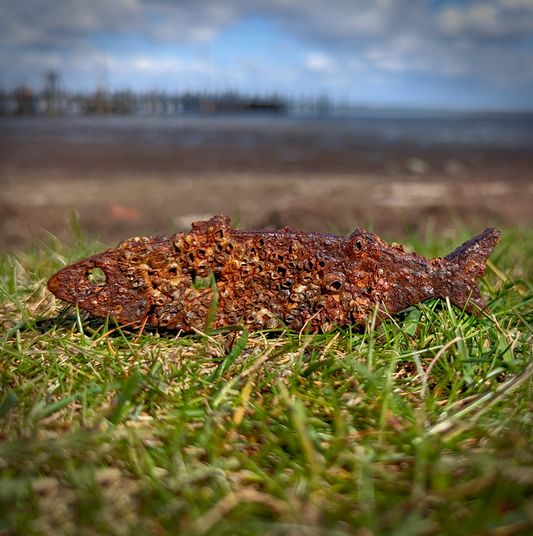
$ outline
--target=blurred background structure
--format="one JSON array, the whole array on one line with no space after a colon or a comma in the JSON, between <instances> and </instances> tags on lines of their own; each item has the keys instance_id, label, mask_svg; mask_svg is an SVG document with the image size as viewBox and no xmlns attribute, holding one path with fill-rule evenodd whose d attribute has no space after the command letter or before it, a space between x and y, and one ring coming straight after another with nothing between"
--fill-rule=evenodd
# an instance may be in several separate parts
<instances>
[{"instance_id":1,"label":"blurred background structure","mask_svg":"<svg viewBox=\"0 0 533 536\"><path fill-rule=\"evenodd\" d=\"M477 231L486 224L533 224L533 4L528 0L390 0L247 2L241 0L177 2L137 0L82 3L69 0L60 3L22 0L0 4L0 250L22 249L46 230L68 240L68 222L74 209L83 230L97 234L109 245L135 234L185 231L192 221L223 212L236 217L242 227L281 227L288 225L322 231L348 232L356 226L372 227L383 236L396 237L408 227L444 232L460 220Z\"/></svg>"}]
</instances>

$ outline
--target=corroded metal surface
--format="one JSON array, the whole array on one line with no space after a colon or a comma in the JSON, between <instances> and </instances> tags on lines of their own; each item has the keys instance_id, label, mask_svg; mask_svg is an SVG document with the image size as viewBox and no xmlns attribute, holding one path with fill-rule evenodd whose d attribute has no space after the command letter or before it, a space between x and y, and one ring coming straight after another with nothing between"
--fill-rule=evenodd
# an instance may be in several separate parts
<instances>
[{"instance_id":1,"label":"corroded metal surface","mask_svg":"<svg viewBox=\"0 0 533 536\"><path fill-rule=\"evenodd\" d=\"M301 231L291 228L280 230L232 230L228 216L216 216L207 221L194 223L190 233L128 239L116 248L70 265L54 275L48 283L49 288L59 299L73 303L97 317L113 316L121 323L147 323L153 326L187 331L206 328L213 302L217 307L210 326L214 328L241 323L253 330L278 327L283 323L290 328L329 331L336 325L358 324L363 326L375 310L380 318L398 313L409 306L433 297L450 298L451 303L471 313L486 306L475 281L484 274L486 260L499 240L501 231L490 228L461 246L445 258L428 259L416 253L405 253L401 244L388 245L375 235L359 229L347 237ZM105 282L98 284L89 277L96 267L105 273Z\"/></svg>"}]
</instances>

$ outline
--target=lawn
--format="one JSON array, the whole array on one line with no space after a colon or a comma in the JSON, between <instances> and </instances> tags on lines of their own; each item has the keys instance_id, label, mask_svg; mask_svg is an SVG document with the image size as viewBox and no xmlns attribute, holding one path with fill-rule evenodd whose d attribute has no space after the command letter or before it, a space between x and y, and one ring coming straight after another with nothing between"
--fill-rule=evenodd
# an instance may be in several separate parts
<instances>
[{"instance_id":1,"label":"lawn","mask_svg":"<svg viewBox=\"0 0 533 536\"><path fill-rule=\"evenodd\" d=\"M502 240L492 255L480 287L490 309L486 315L472 317L442 300L429 301L362 332L349 328L318 335L280 330L250 333L241 328L188 335L134 329L91 318L57 301L46 289L46 279L63 266L105 248L79 234L68 246L52 239L30 250L0 258L0 534L79 535L114 534L255 535L508 535L533 533L533 229L503 229ZM482 229L460 228L441 237L411 235L402 243L426 256L443 256Z\"/></svg>"}]
</instances>

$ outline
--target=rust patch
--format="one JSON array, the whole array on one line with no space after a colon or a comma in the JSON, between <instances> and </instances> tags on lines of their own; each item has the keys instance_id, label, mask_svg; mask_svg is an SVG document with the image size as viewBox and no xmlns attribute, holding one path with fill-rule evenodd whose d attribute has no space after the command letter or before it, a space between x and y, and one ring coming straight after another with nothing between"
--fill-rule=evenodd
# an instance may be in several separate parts
<instances>
[{"instance_id":1,"label":"rust patch","mask_svg":"<svg viewBox=\"0 0 533 536\"><path fill-rule=\"evenodd\" d=\"M305 325L311 331L330 331L334 326L363 325L377 307L379 320L430 298L449 298L451 303L471 313L486 307L476 283L478 277L484 275L486 260L500 239L500 231L491 227L461 246L444 258L428 259L416 253L405 253L399 244L388 245L375 235L359 229L347 237L301 231L291 228L279 230L231 230L229 217L221 215L206 221L193 223L191 232L166 236L133 238L121 243L118 247L80 261L61 270L49 280L48 287L55 296L79 307L98 317L114 316L121 323L147 323L152 326L189 331L206 327L214 295L209 279L212 273L216 284L218 304L212 328L241 323L252 330L279 327L282 323L292 329L302 329ZM90 275L96 267L105 273L105 281L93 282Z\"/></svg>"}]
</instances>

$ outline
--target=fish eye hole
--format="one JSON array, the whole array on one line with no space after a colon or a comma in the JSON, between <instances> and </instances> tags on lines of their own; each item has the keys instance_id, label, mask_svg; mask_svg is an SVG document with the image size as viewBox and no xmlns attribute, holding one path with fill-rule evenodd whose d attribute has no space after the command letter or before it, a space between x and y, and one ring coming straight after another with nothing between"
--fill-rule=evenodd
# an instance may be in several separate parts
<instances>
[{"instance_id":1,"label":"fish eye hole","mask_svg":"<svg viewBox=\"0 0 533 536\"><path fill-rule=\"evenodd\" d=\"M94 285L98 287L102 287L106 285L107 281L105 273L101 268L95 267L90 270L88 274L87 279Z\"/></svg>"},{"instance_id":2,"label":"fish eye hole","mask_svg":"<svg viewBox=\"0 0 533 536\"><path fill-rule=\"evenodd\" d=\"M361 241L357 241L355 245L358 250L361 250L362 249L362 245Z\"/></svg>"}]
</instances>

